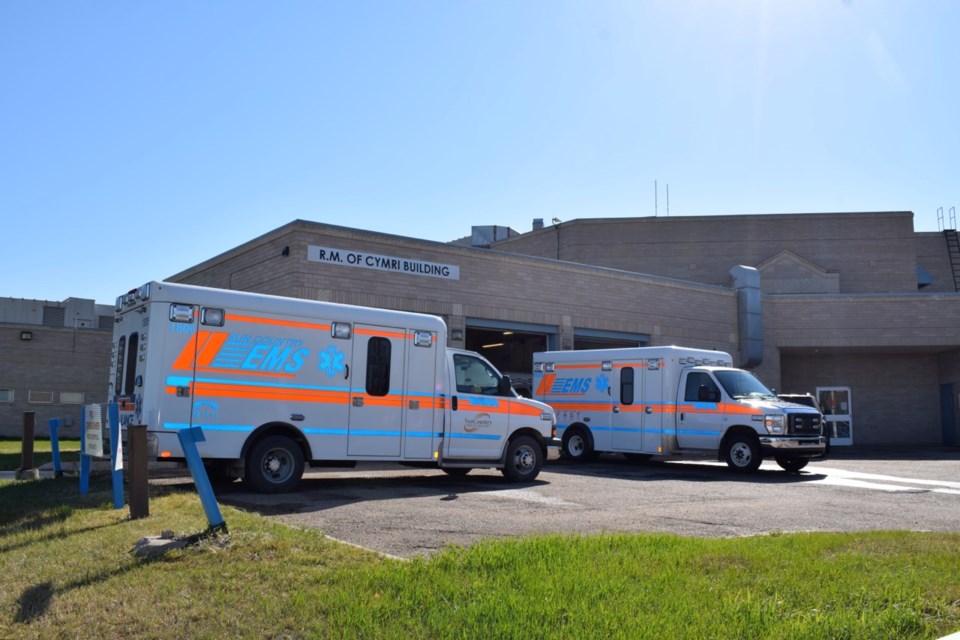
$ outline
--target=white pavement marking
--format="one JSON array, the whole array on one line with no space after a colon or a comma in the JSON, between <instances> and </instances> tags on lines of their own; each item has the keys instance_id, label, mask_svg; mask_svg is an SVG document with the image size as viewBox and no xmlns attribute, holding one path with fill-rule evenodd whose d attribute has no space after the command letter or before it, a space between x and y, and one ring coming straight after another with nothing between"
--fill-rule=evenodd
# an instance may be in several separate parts
<instances>
[{"instance_id":1,"label":"white pavement marking","mask_svg":"<svg viewBox=\"0 0 960 640\"><path fill-rule=\"evenodd\" d=\"M553 506L578 506L577 503L570 502L559 498L545 496L533 490L525 489L510 489L497 491L481 492L474 494L481 497L491 497L512 499L521 501L537 503Z\"/></svg>"},{"instance_id":2,"label":"white pavement marking","mask_svg":"<svg viewBox=\"0 0 960 640\"><path fill-rule=\"evenodd\" d=\"M821 479L811 480L810 483L819 483L840 486L846 486L892 492L914 493L927 492L939 493L951 495L960 495L960 482L908 478L879 474L866 473L817 466L809 471L826 477ZM920 485L918 486L904 486L906 485Z\"/></svg>"}]
</instances>

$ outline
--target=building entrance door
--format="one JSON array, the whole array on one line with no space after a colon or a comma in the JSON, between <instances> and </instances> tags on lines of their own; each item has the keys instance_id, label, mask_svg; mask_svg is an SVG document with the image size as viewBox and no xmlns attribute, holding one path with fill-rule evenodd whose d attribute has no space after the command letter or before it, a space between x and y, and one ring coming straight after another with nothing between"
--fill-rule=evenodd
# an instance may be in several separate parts
<instances>
[{"instance_id":1,"label":"building entrance door","mask_svg":"<svg viewBox=\"0 0 960 640\"><path fill-rule=\"evenodd\" d=\"M849 387L817 387L817 397L826 422L826 431L832 446L849 446L853 444L853 432L851 391Z\"/></svg>"}]
</instances>

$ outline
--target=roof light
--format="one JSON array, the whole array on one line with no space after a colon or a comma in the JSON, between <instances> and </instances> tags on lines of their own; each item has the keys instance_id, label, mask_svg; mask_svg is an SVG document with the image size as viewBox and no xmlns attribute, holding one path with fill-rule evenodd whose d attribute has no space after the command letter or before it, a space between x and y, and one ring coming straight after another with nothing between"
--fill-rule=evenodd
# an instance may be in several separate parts
<instances>
[{"instance_id":1,"label":"roof light","mask_svg":"<svg viewBox=\"0 0 960 640\"><path fill-rule=\"evenodd\" d=\"M340 322L334 322L331 326L331 337L338 339L350 339L352 332L352 327L350 323Z\"/></svg>"},{"instance_id":2,"label":"roof light","mask_svg":"<svg viewBox=\"0 0 960 640\"><path fill-rule=\"evenodd\" d=\"M432 346L433 342L433 334L428 331L415 331L414 336L414 342L415 346L422 347L428 347Z\"/></svg>"}]
</instances>

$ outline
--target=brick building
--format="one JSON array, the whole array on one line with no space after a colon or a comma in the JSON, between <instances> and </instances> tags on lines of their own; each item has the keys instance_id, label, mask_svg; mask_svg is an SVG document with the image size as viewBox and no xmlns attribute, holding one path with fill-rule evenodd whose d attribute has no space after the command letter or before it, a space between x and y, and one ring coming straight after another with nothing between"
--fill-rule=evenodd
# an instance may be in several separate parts
<instances>
[{"instance_id":1,"label":"brick building","mask_svg":"<svg viewBox=\"0 0 960 640\"><path fill-rule=\"evenodd\" d=\"M73 298L60 302L53 301L0 298L0 437L20 437L24 412L35 412L36 435L45 436L49 434L48 421L52 418L61 418L70 423L64 435L78 437L82 405L105 402L113 322L113 306L95 304L93 300Z\"/></svg>"},{"instance_id":2,"label":"brick building","mask_svg":"<svg viewBox=\"0 0 960 640\"><path fill-rule=\"evenodd\" d=\"M827 409L836 446L957 445L960 384L960 253L955 232L916 233L911 212L590 219L544 225L537 220L526 234L495 226L475 227L471 236L448 244L297 220L166 279L199 285L434 314L447 321L449 345L479 351L512 377L520 390L529 384L532 353L539 350L670 344L727 351L777 391L815 393ZM19 430L19 411L41 409L37 420L59 406L29 404L29 390L82 392L85 402L102 402L110 348L108 330L70 326L75 311L64 311L62 326L48 326L41 308L70 304L34 302L31 322L0 316L0 360L5 372L0 391L15 387L14 402L0 403L3 436ZM760 277L753 316L745 316L741 296L750 286L736 277L744 268ZM19 340L19 331L32 326L39 340L29 344ZM102 317L96 326L110 326Z\"/></svg>"},{"instance_id":3,"label":"brick building","mask_svg":"<svg viewBox=\"0 0 960 640\"><path fill-rule=\"evenodd\" d=\"M960 369L960 298L956 288L960 256L951 260L949 233L915 233L911 212L591 219L545 225L536 220L533 231L521 234L501 227L476 227L470 240L440 243L297 220L172 277L177 282L436 314L447 321L450 344L479 351L515 379L520 389L527 383L534 350L673 344L727 351L738 358L746 339L757 341L763 357L747 363L770 386L782 391L817 393L828 412L837 445L956 444ZM760 276L759 321L745 327L733 270L739 266L753 267Z\"/></svg>"}]
</instances>

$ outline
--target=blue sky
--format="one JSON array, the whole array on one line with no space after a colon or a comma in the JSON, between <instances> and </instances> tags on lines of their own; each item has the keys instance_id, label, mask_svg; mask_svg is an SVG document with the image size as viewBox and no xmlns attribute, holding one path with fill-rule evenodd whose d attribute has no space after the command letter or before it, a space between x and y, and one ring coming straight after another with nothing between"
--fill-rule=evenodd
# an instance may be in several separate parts
<instances>
[{"instance_id":1,"label":"blue sky","mask_svg":"<svg viewBox=\"0 0 960 640\"><path fill-rule=\"evenodd\" d=\"M912 210L917 231L938 231L936 209L960 207L960 3L952 0L686 0L282 1L69 1L5 0L0 3L0 214L3 220L0 296L60 300L73 295L107 303L134 286L171 275L298 218L441 241L462 237L476 224L496 224L529 231L532 220L654 215L654 180L659 184L659 215L666 215L666 184L670 190L670 215Z\"/></svg>"}]
</instances>

